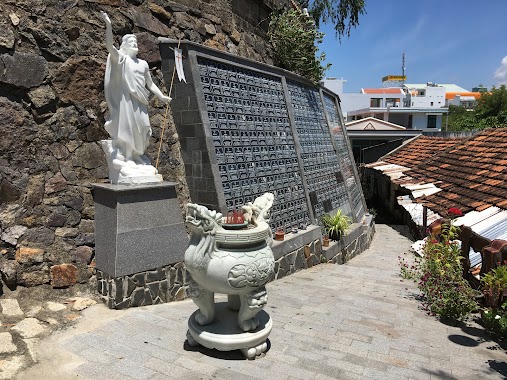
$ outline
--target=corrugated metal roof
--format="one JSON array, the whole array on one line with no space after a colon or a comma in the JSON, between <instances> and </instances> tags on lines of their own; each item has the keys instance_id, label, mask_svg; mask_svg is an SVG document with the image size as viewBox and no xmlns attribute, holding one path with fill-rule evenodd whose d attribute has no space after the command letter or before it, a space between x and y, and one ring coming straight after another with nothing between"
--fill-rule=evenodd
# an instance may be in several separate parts
<instances>
[{"instance_id":1,"label":"corrugated metal roof","mask_svg":"<svg viewBox=\"0 0 507 380\"><path fill-rule=\"evenodd\" d=\"M491 226L486 230L482 233L482 236L486 238L491 240L498 239L507 240L507 218Z\"/></svg>"},{"instance_id":2,"label":"corrugated metal roof","mask_svg":"<svg viewBox=\"0 0 507 380\"><path fill-rule=\"evenodd\" d=\"M459 226L471 226L480 222L501 211L503 211L500 208L493 206L481 211L472 211L459 218L455 219L454 225Z\"/></svg>"},{"instance_id":3,"label":"corrugated metal roof","mask_svg":"<svg viewBox=\"0 0 507 380\"><path fill-rule=\"evenodd\" d=\"M399 205L400 205L411 215L411 219L419 226L423 226L423 204L415 203L410 195L401 196L397 197L397 201ZM442 217L429 209L427 209L427 225L431 224L433 221L437 220Z\"/></svg>"},{"instance_id":4,"label":"corrugated metal roof","mask_svg":"<svg viewBox=\"0 0 507 380\"><path fill-rule=\"evenodd\" d=\"M404 186L406 188L412 191L412 195L414 198L418 198L423 196L427 196L433 194L434 194L442 190L436 186L432 183L426 183L424 184L408 184Z\"/></svg>"},{"instance_id":5,"label":"corrugated metal roof","mask_svg":"<svg viewBox=\"0 0 507 380\"><path fill-rule=\"evenodd\" d=\"M498 227L502 225L507 219L507 211L501 211L478 223L469 226L473 231L482 236L487 237L486 235L494 236L493 239L499 238L492 234L492 230L497 230L499 233ZM507 229L503 232L503 233L507 233ZM504 225L507 226L507 224Z\"/></svg>"}]
</instances>

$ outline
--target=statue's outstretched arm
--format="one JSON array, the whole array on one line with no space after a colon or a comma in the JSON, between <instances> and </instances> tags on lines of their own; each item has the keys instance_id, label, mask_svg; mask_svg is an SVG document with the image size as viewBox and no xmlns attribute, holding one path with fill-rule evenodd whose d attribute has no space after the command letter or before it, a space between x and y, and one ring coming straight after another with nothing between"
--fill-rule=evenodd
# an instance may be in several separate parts
<instances>
[{"instance_id":1,"label":"statue's outstretched arm","mask_svg":"<svg viewBox=\"0 0 507 380\"><path fill-rule=\"evenodd\" d=\"M146 63L145 73L145 77L146 87L156 96L162 101L165 103L167 103L172 99L168 96L164 95L158 87L153 81L149 70L148 64Z\"/></svg>"},{"instance_id":2,"label":"statue's outstretched arm","mask_svg":"<svg viewBox=\"0 0 507 380\"><path fill-rule=\"evenodd\" d=\"M105 12L101 12L102 17L104 20L106 24L106 46L108 51L111 55L113 58L117 59L118 55L119 55L118 50L114 47L113 40L112 26L111 23L109 16Z\"/></svg>"}]
</instances>

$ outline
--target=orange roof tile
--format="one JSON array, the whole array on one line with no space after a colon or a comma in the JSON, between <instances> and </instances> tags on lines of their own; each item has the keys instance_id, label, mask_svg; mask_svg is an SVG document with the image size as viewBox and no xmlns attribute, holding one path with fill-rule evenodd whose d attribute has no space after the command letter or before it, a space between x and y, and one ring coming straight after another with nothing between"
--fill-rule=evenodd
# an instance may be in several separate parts
<instances>
[{"instance_id":1,"label":"orange roof tile","mask_svg":"<svg viewBox=\"0 0 507 380\"><path fill-rule=\"evenodd\" d=\"M507 128L493 128L482 131L470 138L441 138L420 136L412 140L383 158L386 163L395 164L410 168L410 174L414 182L425 183L432 182L443 191L418 199L434 211L444 215L448 207L459 207L464 213L473 210L481 210L491 206L495 206L507 209L507 137Z\"/></svg>"},{"instance_id":2,"label":"orange roof tile","mask_svg":"<svg viewBox=\"0 0 507 380\"><path fill-rule=\"evenodd\" d=\"M456 95L465 96L472 96L476 99L478 99L481 97L481 93L479 92L446 92L446 98L447 100L454 99Z\"/></svg>"},{"instance_id":3,"label":"orange roof tile","mask_svg":"<svg viewBox=\"0 0 507 380\"><path fill-rule=\"evenodd\" d=\"M403 92L401 88L365 88L361 91L365 94L403 94Z\"/></svg>"}]
</instances>

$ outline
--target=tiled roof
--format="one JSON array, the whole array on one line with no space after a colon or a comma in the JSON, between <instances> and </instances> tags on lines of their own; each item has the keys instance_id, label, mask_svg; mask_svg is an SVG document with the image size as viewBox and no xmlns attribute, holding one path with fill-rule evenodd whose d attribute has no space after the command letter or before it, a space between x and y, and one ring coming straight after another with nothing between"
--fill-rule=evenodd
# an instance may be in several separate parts
<instances>
[{"instance_id":1,"label":"tiled roof","mask_svg":"<svg viewBox=\"0 0 507 380\"><path fill-rule=\"evenodd\" d=\"M434 211L442 215L446 215L446 210L452 207L458 207L465 213L473 210L481 211L493 206L507 210L507 128L485 129L471 138L463 139L448 139L420 136L387 156L383 157L383 161L394 164L409 167L409 171L404 173L412 178L410 182L415 183L433 183L443 190L437 193L419 198L417 201L424 204Z\"/></svg>"},{"instance_id":2,"label":"tiled roof","mask_svg":"<svg viewBox=\"0 0 507 380\"><path fill-rule=\"evenodd\" d=\"M404 94L403 90L400 88L365 88L361 90L363 94Z\"/></svg>"},{"instance_id":3,"label":"tiled roof","mask_svg":"<svg viewBox=\"0 0 507 380\"><path fill-rule=\"evenodd\" d=\"M476 99L478 99L480 98L482 94L479 92L446 92L446 96L445 94L447 100L453 99L458 95L460 95L462 97L472 97Z\"/></svg>"},{"instance_id":4,"label":"tiled roof","mask_svg":"<svg viewBox=\"0 0 507 380\"><path fill-rule=\"evenodd\" d=\"M384 161L395 164L412 168L416 165L432 157L464 140L463 138L450 138L430 137L421 135L413 139L395 151L384 157Z\"/></svg>"}]
</instances>

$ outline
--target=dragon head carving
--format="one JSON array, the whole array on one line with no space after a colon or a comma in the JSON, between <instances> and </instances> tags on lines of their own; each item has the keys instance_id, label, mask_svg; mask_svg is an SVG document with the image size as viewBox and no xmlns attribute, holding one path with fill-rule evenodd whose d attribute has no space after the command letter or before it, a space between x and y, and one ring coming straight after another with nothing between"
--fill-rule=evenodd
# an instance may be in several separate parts
<instances>
[{"instance_id":1,"label":"dragon head carving","mask_svg":"<svg viewBox=\"0 0 507 380\"><path fill-rule=\"evenodd\" d=\"M243 212L246 220L254 224L256 224L262 221L268 223L270 219L270 211L273 204L274 199L274 195L271 193L265 193L261 196L256 198L253 203L250 202L242 207Z\"/></svg>"},{"instance_id":2,"label":"dragon head carving","mask_svg":"<svg viewBox=\"0 0 507 380\"><path fill-rule=\"evenodd\" d=\"M216 228L222 224L222 214L215 211L210 211L207 207L197 204L189 203L187 206L187 210L185 223L192 233L203 235L206 234L215 234Z\"/></svg>"},{"instance_id":3,"label":"dragon head carving","mask_svg":"<svg viewBox=\"0 0 507 380\"><path fill-rule=\"evenodd\" d=\"M222 224L222 214L209 210L206 206L190 203L187 206L187 210L185 223L191 233L189 245L185 253L185 263L190 273L193 273L194 270L201 271L205 271L212 253L215 249L215 235L217 228Z\"/></svg>"}]
</instances>

